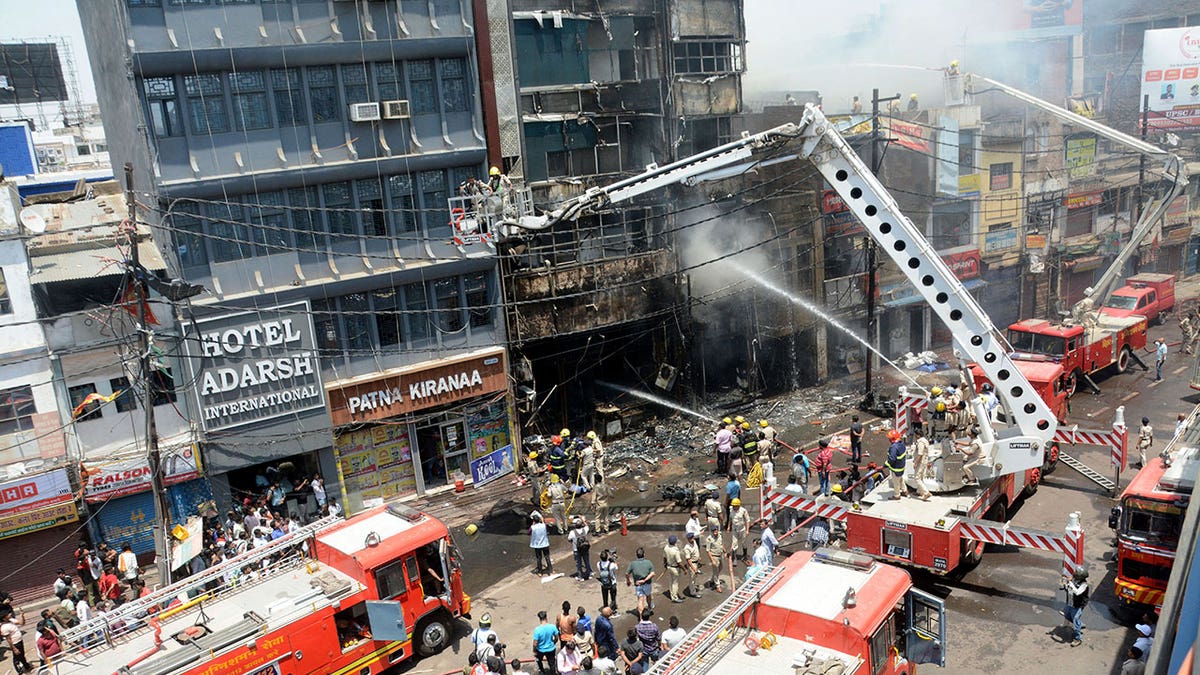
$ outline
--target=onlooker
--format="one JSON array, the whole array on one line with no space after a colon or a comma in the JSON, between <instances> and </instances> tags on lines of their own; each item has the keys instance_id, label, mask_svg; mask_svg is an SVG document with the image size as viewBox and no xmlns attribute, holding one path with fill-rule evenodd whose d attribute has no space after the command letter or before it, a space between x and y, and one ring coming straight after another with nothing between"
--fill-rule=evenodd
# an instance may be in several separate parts
<instances>
[{"instance_id":1,"label":"onlooker","mask_svg":"<svg viewBox=\"0 0 1200 675\"><path fill-rule=\"evenodd\" d=\"M520 659L514 658L509 664L512 670L509 675L529 675L523 669Z\"/></svg>"},{"instance_id":2,"label":"onlooker","mask_svg":"<svg viewBox=\"0 0 1200 675\"><path fill-rule=\"evenodd\" d=\"M1065 590L1067 599L1064 609L1064 617L1067 623L1073 630L1073 639L1070 646L1079 646L1082 642L1082 612L1089 599L1089 589L1087 581L1088 574L1086 569L1080 567L1074 571L1071 579L1064 577L1060 587Z\"/></svg>"},{"instance_id":3,"label":"onlooker","mask_svg":"<svg viewBox=\"0 0 1200 675\"><path fill-rule=\"evenodd\" d=\"M851 462L860 463L863 453L862 443L864 434L864 429L858 415L852 415L852 420L849 426L850 438Z\"/></svg>"},{"instance_id":4,"label":"onlooker","mask_svg":"<svg viewBox=\"0 0 1200 675\"><path fill-rule=\"evenodd\" d=\"M103 571L99 581L100 593L101 598L119 604L124 600L120 582L111 566L107 566ZM136 584L139 580L135 580L131 585L131 589Z\"/></svg>"},{"instance_id":5,"label":"onlooker","mask_svg":"<svg viewBox=\"0 0 1200 675\"><path fill-rule=\"evenodd\" d=\"M608 606L603 606L600 611L600 615L596 618L594 628L594 635L598 648L599 653L603 653L607 650L609 654L616 655L619 648L611 618L613 614L612 608Z\"/></svg>"},{"instance_id":6,"label":"onlooker","mask_svg":"<svg viewBox=\"0 0 1200 675\"><path fill-rule=\"evenodd\" d=\"M569 601L564 600L562 604L562 612L556 619L556 627L558 631L560 642L566 642L572 640L574 635L577 622L577 618L571 611L572 606Z\"/></svg>"},{"instance_id":7,"label":"onlooker","mask_svg":"<svg viewBox=\"0 0 1200 675\"><path fill-rule=\"evenodd\" d=\"M532 523L530 527L530 546L535 554L535 566L534 573L544 576L552 574L552 564L549 551L550 545L547 528L540 513L534 510L530 516Z\"/></svg>"},{"instance_id":8,"label":"onlooker","mask_svg":"<svg viewBox=\"0 0 1200 675\"><path fill-rule=\"evenodd\" d=\"M653 614L651 609L646 609L640 613L640 620L635 627L635 632L642 645L643 660L647 668L658 658L661 652L662 637L660 629L652 620Z\"/></svg>"},{"instance_id":9,"label":"onlooker","mask_svg":"<svg viewBox=\"0 0 1200 675\"><path fill-rule=\"evenodd\" d=\"M589 529L585 520L577 515L573 520L571 528L567 536L569 541L571 541L576 569L575 578L586 581L592 577L592 569L590 561L590 552Z\"/></svg>"},{"instance_id":10,"label":"onlooker","mask_svg":"<svg viewBox=\"0 0 1200 675\"><path fill-rule=\"evenodd\" d=\"M122 551L118 558L118 569L121 573L122 578L128 581L138 578L140 572L136 556L132 551L129 542L122 544Z\"/></svg>"},{"instance_id":11,"label":"onlooker","mask_svg":"<svg viewBox=\"0 0 1200 675\"><path fill-rule=\"evenodd\" d=\"M15 669L23 673L32 672L33 668L26 658L22 632L20 627L24 622L24 611L16 612L6 609L0 616L0 635L8 644L12 652L12 657Z\"/></svg>"},{"instance_id":12,"label":"onlooker","mask_svg":"<svg viewBox=\"0 0 1200 675\"><path fill-rule=\"evenodd\" d=\"M1123 662L1120 675L1144 675L1145 671L1145 664L1143 660L1143 652L1138 646L1130 646L1126 653L1127 659Z\"/></svg>"},{"instance_id":13,"label":"onlooker","mask_svg":"<svg viewBox=\"0 0 1200 675\"><path fill-rule=\"evenodd\" d=\"M638 603L637 613L639 617L647 607L653 608L652 582L655 575L654 567L651 561L645 559L645 551L640 546L636 551L636 558L629 563L626 572L627 585L633 585Z\"/></svg>"},{"instance_id":14,"label":"onlooker","mask_svg":"<svg viewBox=\"0 0 1200 675\"><path fill-rule=\"evenodd\" d=\"M556 673L555 647L559 636L559 630L549 622L546 610L542 610L537 613L540 623L532 632L532 647L539 670L552 675Z\"/></svg>"},{"instance_id":15,"label":"onlooker","mask_svg":"<svg viewBox=\"0 0 1200 675\"><path fill-rule=\"evenodd\" d=\"M641 675L648 666L642 650L642 643L635 629L630 627L627 632L627 638L621 643L619 655L624 666L628 675Z\"/></svg>"},{"instance_id":16,"label":"onlooker","mask_svg":"<svg viewBox=\"0 0 1200 675\"><path fill-rule=\"evenodd\" d=\"M677 616L671 616L669 619L669 628L662 633L662 642L664 651L672 648L686 637L687 632L683 629L679 627L679 621Z\"/></svg>"},{"instance_id":17,"label":"onlooker","mask_svg":"<svg viewBox=\"0 0 1200 675\"><path fill-rule=\"evenodd\" d=\"M820 439L818 443L819 450L813 465L818 474L819 484L819 494L827 497L830 493L830 475L833 465L833 452L827 439Z\"/></svg>"},{"instance_id":18,"label":"onlooker","mask_svg":"<svg viewBox=\"0 0 1200 675\"><path fill-rule=\"evenodd\" d=\"M558 653L556 661L556 665L559 673L578 673L581 669L581 659L574 641L568 641L563 644L562 648Z\"/></svg>"},{"instance_id":19,"label":"onlooker","mask_svg":"<svg viewBox=\"0 0 1200 675\"><path fill-rule=\"evenodd\" d=\"M62 652L62 645L58 634L54 627L44 620L38 622L36 629L37 636L36 643L36 648L43 667L47 666L53 662L53 657Z\"/></svg>"},{"instance_id":20,"label":"onlooker","mask_svg":"<svg viewBox=\"0 0 1200 675\"><path fill-rule=\"evenodd\" d=\"M602 605L609 607L614 611L618 610L616 595L618 579L618 566L615 559L615 554L610 558L609 550L605 550L600 553L600 558L597 564L597 577L601 587L602 597Z\"/></svg>"},{"instance_id":21,"label":"onlooker","mask_svg":"<svg viewBox=\"0 0 1200 675\"><path fill-rule=\"evenodd\" d=\"M1154 641L1153 634L1153 627L1147 623L1140 623L1136 625L1136 629L1139 635L1133 644L1133 646L1139 649L1143 654L1147 656Z\"/></svg>"},{"instance_id":22,"label":"onlooker","mask_svg":"<svg viewBox=\"0 0 1200 675\"><path fill-rule=\"evenodd\" d=\"M828 545L830 537L830 533L828 521L823 517L817 517L813 522L808 533L807 540L810 549L816 549Z\"/></svg>"}]
</instances>

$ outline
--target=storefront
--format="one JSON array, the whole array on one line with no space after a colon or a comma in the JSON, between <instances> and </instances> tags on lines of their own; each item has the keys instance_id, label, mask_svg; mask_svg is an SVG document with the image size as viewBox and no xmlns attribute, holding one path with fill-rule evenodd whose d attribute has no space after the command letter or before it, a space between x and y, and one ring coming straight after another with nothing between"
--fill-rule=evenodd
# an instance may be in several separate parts
<instances>
[{"instance_id":1,"label":"storefront","mask_svg":"<svg viewBox=\"0 0 1200 675\"><path fill-rule=\"evenodd\" d=\"M934 317L923 297L908 280L880 284L879 296L883 309L879 323L879 346L888 358L898 358L909 352L916 353L936 347L948 345L951 339L948 329ZM942 254L943 261L949 266L951 271L978 301L978 292L987 286L987 282L981 278L981 260L979 248L965 250Z\"/></svg>"},{"instance_id":2,"label":"storefront","mask_svg":"<svg viewBox=\"0 0 1200 675\"><path fill-rule=\"evenodd\" d=\"M457 356L408 366L377 377L331 384L327 391L330 417L334 425L334 457L348 515L386 501L418 495L462 480L466 485L480 484L512 470L514 461L505 349L490 348Z\"/></svg>"},{"instance_id":3,"label":"storefront","mask_svg":"<svg viewBox=\"0 0 1200 675\"><path fill-rule=\"evenodd\" d=\"M79 516L69 478L64 468L15 479L0 484L0 538L3 542L6 559L4 589L12 594L17 604L40 600L47 596L54 570L74 567L73 553L81 537L76 524Z\"/></svg>"}]
</instances>

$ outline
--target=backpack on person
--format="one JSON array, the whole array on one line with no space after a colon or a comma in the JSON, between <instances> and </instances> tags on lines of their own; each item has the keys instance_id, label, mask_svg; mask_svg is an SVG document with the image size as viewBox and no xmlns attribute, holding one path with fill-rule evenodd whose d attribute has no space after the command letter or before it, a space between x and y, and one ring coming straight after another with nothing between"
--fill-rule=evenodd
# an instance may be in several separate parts
<instances>
[{"instance_id":1,"label":"backpack on person","mask_svg":"<svg viewBox=\"0 0 1200 675\"><path fill-rule=\"evenodd\" d=\"M613 586L616 582L613 572L614 563L610 561L600 561L597 566L597 578L602 586Z\"/></svg>"}]
</instances>

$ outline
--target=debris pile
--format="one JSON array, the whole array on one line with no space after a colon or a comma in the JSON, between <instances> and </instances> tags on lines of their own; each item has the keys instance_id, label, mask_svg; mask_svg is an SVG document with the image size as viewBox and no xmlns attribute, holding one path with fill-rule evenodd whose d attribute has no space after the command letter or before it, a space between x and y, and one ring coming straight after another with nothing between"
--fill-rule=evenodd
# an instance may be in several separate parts
<instances>
[{"instance_id":1,"label":"debris pile","mask_svg":"<svg viewBox=\"0 0 1200 675\"><path fill-rule=\"evenodd\" d=\"M940 355L933 351L923 351L916 355L911 352L907 352L899 361L900 365L909 370L918 370L924 372L934 372L950 368L950 364L946 363Z\"/></svg>"}]
</instances>

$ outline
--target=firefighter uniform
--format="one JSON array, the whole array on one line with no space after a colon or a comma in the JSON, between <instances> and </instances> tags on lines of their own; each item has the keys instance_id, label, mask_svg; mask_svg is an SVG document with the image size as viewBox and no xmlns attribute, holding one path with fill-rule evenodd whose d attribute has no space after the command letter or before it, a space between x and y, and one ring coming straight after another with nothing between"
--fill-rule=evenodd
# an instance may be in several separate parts
<instances>
[{"instance_id":1,"label":"firefighter uniform","mask_svg":"<svg viewBox=\"0 0 1200 675\"><path fill-rule=\"evenodd\" d=\"M682 554L677 544L677 535L670 535L667 544L663 550L664 565L669 577L669 591L671 601L675 603L682 602L682 598L679 594L679 584L684 563Z\"/></svg>"},{"instance_id":2,"label":"firefighter uniform","mask_svg":"<svg viewBox=\"0 0 1200 675\"><path fill-rule=\"evenodd\" d=\"M558 475L553 473L550 480L550 485L547 491L551 504L551 514L555 521L555 526L560 534L565 534L567 521L566 510L566 491Z\"/></svg>"},{"instance_id":3,"label":"firefighter uniform","mask_svg":"<svg viewBox=\"0 0 1200 675\"><path fill-rule=\"evenodd\" d=\"M686 561L689 577L689 581L687 593L695 598L702 597L702 593L697 583L697 579L700 575L702 566L700 558L700 545L695 532L687 532L687 541L683 549L683 556Z\"/></svg>"},{"instance_id":4,"label":"firefighter uniform","mask_svg":"<svg viewBox=\"0 0 1200 675\"><path fill-rule=\"evenodd\" d=\"M757 434L751 430L751 426L747 421L742 424L741 448L745 467L748 472L759 460L758 457L759 451Z\"/></svg>"},{"instance_id":5,"label":"firefighter uniform","mask_svg":"<svg viewBox=\"0 0 1200 675\"><path fill-rule=\"evenodd\" d=\"M750 516L746 509L742 507L740 499L736 498L731 501L731 536L730 555L736 558L740 553L741 559L745 560L747 554L745 542L750 522Z\"/></svg>"},{"instance_id":6,"label":"firefighter uniform","mask_svg":"<svg viewBox=\"0 0 1200 675\"><path fill-rule=\"evenodd\" d=\"M710 526L708 535L705 537L704 546L712 567L712 571L708 585L720 593L723 586L720 574L726 553L722 536L717 526Z\"/></svg>"},{"instance_id":7,"label":"firefighter uniform","mask_svg":"<svg viewBox=\"0 0 1200 675\"><path fill-rule=\"evenodd\" d=\"M907 456L907 449L899 432L893 430L887 435L892 442L889 449L886 466L889 471L893 493L892 499L897 499L907 495L904 479L904 474Z\"/></svg>"},{"instance_id":8,"label":"firefighter uniform","mask_svg":"<svg viewBox=\"0 0 1200 675\"><path fill-rule=\"evenodd\" d=\"M567 479L567 455L562 445L564 441L558 436L551 438L554 443L549 452L548 460L550 471L561 479Z\"/></svg>"},{"instance_id":9,"label":"firefighter uniform","mask_svg":"<svg viewBox=\"0 0 1200 675\"><path fill-rule=\"evenodd\" d=\"M530 452L528 456L527 469L529 483L531 491L531 501L540 506L540 501L543 487L542 484L546 468L541 462L537 452Z\"/></svg>"}]
</instances>

